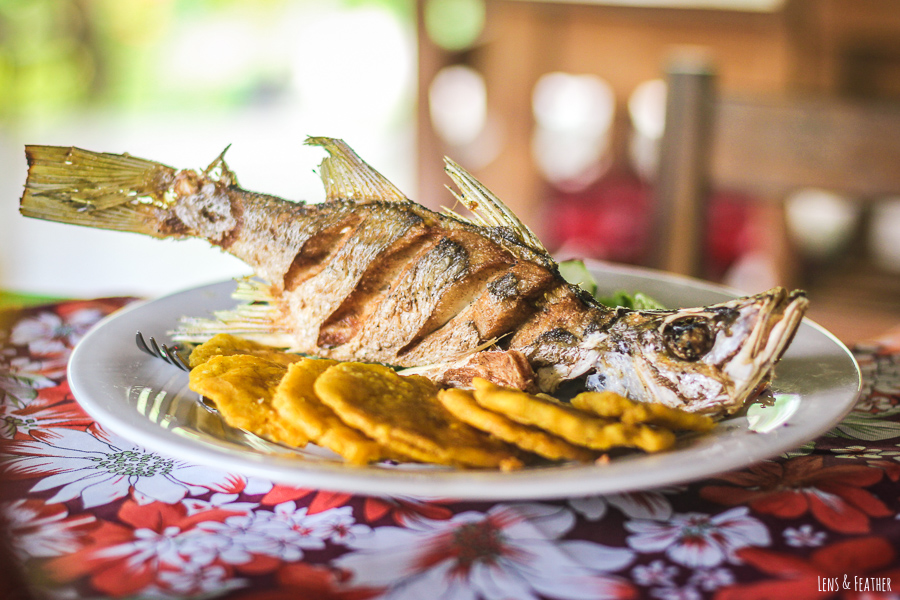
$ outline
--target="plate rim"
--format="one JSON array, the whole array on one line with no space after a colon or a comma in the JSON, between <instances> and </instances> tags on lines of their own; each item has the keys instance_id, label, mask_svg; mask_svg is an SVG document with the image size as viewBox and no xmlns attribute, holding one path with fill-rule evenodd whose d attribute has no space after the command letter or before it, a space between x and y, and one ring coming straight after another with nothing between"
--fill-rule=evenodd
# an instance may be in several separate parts
<instances>
[{"instance_id":1,"label":"plate rim","mask_svg":"<svg viewBox=\"0 0 900 600\"><path fill-rule=\"evenodd\" d=\"M617 459L606 465L564 465L507 472L449 469L389 469L343 465L325 468L311 462L300 468L296 465L285 466L281 458L235 451L200 443L166 430L146 418L136 426L123 414L121 408L131 409L122 395L118 408L109 408L106 401L96 398L95 385L85 379L89 373L79 366L85 364L99 338L146 307L175 301L181 296L207 293L235 283L231 279L181 290L153 299L136 301L102 319L78 342L71 355L67 375L73 397L95 421L112 432L151 450L176 459L221 469L223 458L231 461L227 470L249 476L261 477L277 483L367 495L397 495L432 498L453 498L463 500L532 500L628 492L687 483L769 459L799 446L795 437L775 431L764 434L772 443L768 448L744 447L744 452L715 456L716 468L710 468L704 460L682 460L678 469L666 468L688 450L703 457L703 449L689 448L653 455L639 454ZM831 343L836 356L848 359L848 364L855 372L855 391L849 392L839 410L833 410L830 418L803 436L807 441L818 438L844 418L857 402L862 389L861 370L850 349L821 325L804 318L800 328L813 331ZM692 289L730 295L740 295L734 290L711 282L651 269L585 260L590 270L678 284ZM641 482L639 476L623 478L620 474L636 460L655 476L652 482ZM155 359L143 354L132 344L141 363Z\"/></svg>"}]
</instances>

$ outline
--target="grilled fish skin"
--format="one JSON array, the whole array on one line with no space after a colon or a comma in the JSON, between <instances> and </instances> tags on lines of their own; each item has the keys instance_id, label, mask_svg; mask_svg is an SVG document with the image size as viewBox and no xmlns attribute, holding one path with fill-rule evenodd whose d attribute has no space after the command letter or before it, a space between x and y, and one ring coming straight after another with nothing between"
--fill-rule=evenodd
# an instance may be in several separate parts
<instances>
[{"instance_id":1,"label":"grilled fish skin","mask_svg":"<svg viewBox=\"0 0 900 600\"><path fill-rule=\"evenodd\" d=\"M587 293L563 280L553 259L534 234L479 182L448 158L445 168L459 190L454 195L475 214L474 218L434 212L414 202L363 161L341 139L309 138L306 143L323 147L329 156L319 165L327 200L319 205L294 202L242 189L221 154L203 171L174 168L141 158L61 147L26 146L29 171L19 210L25 216L79 225L139 233L161 238L199 237L245 261L263 282L243 282L238 293L251 301L215 322L188 318L180 329L181 339L202 341L219 332L238 333L315 356L415 367L433 377L493 361L471 360L479 352L509 351L533 378L534 388L551 393L563 382L584 377L591 389L609 389L640 401L653 401L702 413L734 412L769 377L799 325L808 303L803 293L776 289L708 307L665 311L637 311L604 307Z\"/></svg>"}]
</instances>

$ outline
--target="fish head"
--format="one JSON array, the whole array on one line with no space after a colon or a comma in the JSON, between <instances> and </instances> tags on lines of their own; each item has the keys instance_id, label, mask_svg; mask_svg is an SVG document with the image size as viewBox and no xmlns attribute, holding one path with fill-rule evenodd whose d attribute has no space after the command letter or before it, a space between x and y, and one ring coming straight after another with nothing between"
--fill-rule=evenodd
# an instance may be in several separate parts
<instances>
[{"instance_id":1,"label":"fish head","mask_svg":"<svg viewBox=\"0 0 900 600\"><path fill-rule=\"evenodd\" d=\"M585 337L584 343L597 351L593 369L586 380L589 389L614 391L636 400L655 402L699 413L730 413L737 410L770 379L774 366L789 345L804 315L808 302L803 291L788 292L783 288L777 287L765 292L704 307L662 311L621 311L617 319L603 334L592 341Z\"/></svg>"}]
</instances>

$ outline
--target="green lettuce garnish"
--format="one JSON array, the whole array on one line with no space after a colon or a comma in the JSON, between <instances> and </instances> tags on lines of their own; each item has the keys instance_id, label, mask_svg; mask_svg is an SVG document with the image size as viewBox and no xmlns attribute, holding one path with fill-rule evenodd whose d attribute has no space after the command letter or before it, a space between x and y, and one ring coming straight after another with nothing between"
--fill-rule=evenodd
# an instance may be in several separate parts
<instances>
[{"instance_id":1,"label":"green lettuce garnish","mask_svg":"<svg viewBox=\"0 0 900 600\"><path fill-rule=\"evenodd\" d=\"M618 290L607 296L598 296L598 284L582 260L569 260L559 264L559 270L564 279L570 283L577 285L592 295L602 304L613 308L620 307L637 310L660 310L666 307L653 298L639 291L631 292L624 290Z\"/></svg>"}]
</instances>

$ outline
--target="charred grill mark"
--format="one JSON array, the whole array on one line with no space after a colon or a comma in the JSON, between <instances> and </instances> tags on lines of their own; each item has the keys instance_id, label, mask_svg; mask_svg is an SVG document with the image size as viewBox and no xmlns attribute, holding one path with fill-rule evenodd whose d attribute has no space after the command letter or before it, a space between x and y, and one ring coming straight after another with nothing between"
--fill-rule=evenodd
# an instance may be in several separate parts
<instances>
[{"instance_id":1,"label":"charred grill mark","mask_svg":"<svg viewBox=\"0 0 900 600\"><path fill-rule=\"evenodd\" d=\"M487 288L492 299L497 302L513 298L518 294L517 288L519 280L513 272L508 272L489 283Z\"/></svg>"},{"instance_id":2,"label":"charred grill mark","mask_svg":"<svg viewBox=\"0 0 900 600\"><path fill-rule=\"evenodd\" d=\"M306 240L293 260L284 277L284 290L292 291L305 281L317 274L327 261L328 257L339 249L353 234L365 217L360 213L351 213L339 222L316 233Z\"/></svg>"},{"instance_id":3,"label":"charred grill mark","mask_svg":"<svg viewBox=\"0 0 900 600\"><path fill-rule=\"evenodd\" d=\"M424 229L418 229L402 237L386 250L384 256L371 263L357 286L336 311L325 320L320 328L317 346L324 348L331 348L347 343L358 333L363 322L376 308L400 273L413 258L422 252L423 248L432 242Z\"/></svg>"},{"instance_id":4,"label":"charred grill mark","mask_svg":"<svg viewBox=\"0 0 900 600\"><path fill-rule=\"evenodd\" d=\"M572 346L578 343L578 338L568 330L560 327L556 327L539 336L535 343L569 346Z\"/></svg>"}]
</instances>

